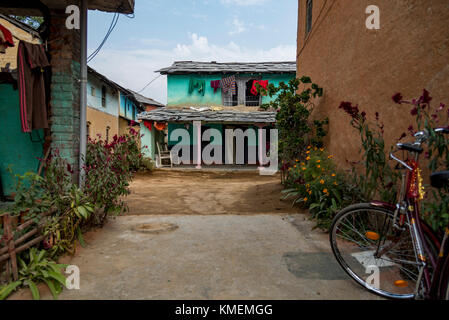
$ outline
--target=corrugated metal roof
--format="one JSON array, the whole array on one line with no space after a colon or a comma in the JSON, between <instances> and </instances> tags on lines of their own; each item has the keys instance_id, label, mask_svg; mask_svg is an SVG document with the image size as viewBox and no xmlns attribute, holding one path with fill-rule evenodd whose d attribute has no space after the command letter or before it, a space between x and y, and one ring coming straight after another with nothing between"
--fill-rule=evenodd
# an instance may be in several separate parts
<instances>
[{"instance_id":1,"label":"corrugated metal roof","mask_svg":"<svg viewBox=\"0 0 449 320\"><path fill-rule=\"evenodd\" d=\"M177 61L170 67L161 69L155 72L159 72L162 74L175 74L198 73L296 73L296 62L293 61L289 62L269 62L247 63L241 63L234 62L228 63L206 62L182 61Z\"/></svg>"},{"instance_id":2,"label":"corrugated metal roof","mask_svg":"<svg viewBox=\"0 0 449 320\"><path fill-rule=\"evenodd\" d=\"M276 112L263 112L259 111L255 112L221 111L206 111L184 110L162 108L147 112L144 112L138 115L138 120L146 120L160 122L185 122L202 121L212 123L276 123Z\"/></svg>"},{"instance_id":3,"label":"corrugated metal roof","mask_svg":"<svg viewBox=\"0 0 449 320\"><path fill-rule=\"evenodd\" d=\"M165 105L150 98L144 96L138 93L131 90L129 90L134 96L137 101L142 104L150 105L160 107L165 107Z\"/></svg>"}]
</instances>

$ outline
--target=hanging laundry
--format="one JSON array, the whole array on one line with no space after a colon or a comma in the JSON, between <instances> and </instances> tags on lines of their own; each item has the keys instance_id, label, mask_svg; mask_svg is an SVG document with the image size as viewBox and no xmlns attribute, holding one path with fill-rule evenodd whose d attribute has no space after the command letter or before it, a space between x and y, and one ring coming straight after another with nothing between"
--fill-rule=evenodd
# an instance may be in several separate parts
<instances>
[{"instance_id":1,"label":"hanging laundry","mask_svg":"<svg viewBox=\"0 0 449 320\"><path fill-rule=\"evenodd\" d=\"M145 127L148 128L149 131L152 131L152 122L145 120L143 122Z\"/></svg>"},{"instance_id":2,"label":"hanging laundry","mask_svg":"<svg viewBox=\"0 0 449 320\"><path fill-rule=\"evenodd\" d=\"M235 76L229 76L231 77L223 78L221 81L221 87L224 93L228 93L230 90L232 95L235 95L237 90L236 89L236 80Z\"/></svg>"},{"instance_id":3,"label":"hanging laundry","mask_svg":"<svg viewBox=\"0 0 449 320\"><path fill-rule=\"evenodd\" d=\"M22 41L20 41L18 49L18 54L19 94L21 112L22 128L23 132L31 132L31 130L48 128L47 105L46 91L44 75L45 69L50 66L43 46Z\"/></svg>"},{"instance_id":4,"label":"hanging laundry","mask_svg":"<svg viewBox=\"0 0 449 320\"><path fill-rule=\"evenodd\" d=\"M6 28L0 24L0 53L5 53L7 47L14 47L14 43L12 33Z\"/></svg>"},{"instance_id":5,"label":"hanging laundry","mask_svg":"<svg viewBox=\"0 0 449 320\"><path fill-rule=\"evenodd\" d=\"M259 93L258 89L257 88L257 84L259 84L263 89L267 90L268 88L268 84L269 84L268 80L257 80L253 82L253 87L252 85L251 93L254 95L262 94L263 95L267 95L265 94Z\"/></svg>"},{"instance_id":6,"label":"hanging laundry","mask_svg":"<svg viewBox=\"0 0 449 320\"><path fill-rule=\"evenodd\" d=\"M156 122L155 121L154 126L158 131L164 131L167 127L167 123L162 123Z\"/></svg>"},{"instance_id":7,"label":"hanging laundry","mask_svg":"<svg viewBox=\"0 0 449 320\"><path fill-rule=\"evenodd\" d=\"M197 92L203 96L205 95L205 80L200 80L192 78L190 78L189 86L189 90L188 93L191 94L195 91L196 88Z\"/></svg>"},{"instance_id":8,"label":"hanging laundry","mask_svg":"<svg viewBox=\"0 0 449 320\"><path fill-rule=\"evenodd\" d=\"M211 81L211 88L215 89L214 90L214 95L217 91L217 90L221 88L221 81L219 80L213 80L215 81Z\"/></svg>"}]
</instances>

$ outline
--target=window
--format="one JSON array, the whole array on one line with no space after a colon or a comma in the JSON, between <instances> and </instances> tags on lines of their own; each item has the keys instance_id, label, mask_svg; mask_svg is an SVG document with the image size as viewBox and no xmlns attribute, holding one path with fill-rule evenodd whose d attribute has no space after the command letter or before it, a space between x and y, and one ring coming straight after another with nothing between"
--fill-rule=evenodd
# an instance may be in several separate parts
<instances>
[{"instance_id":1,"label":"window","mask_svg":"<svg viewBox=\"0 0 449 320\"><path fill-rule=\"evenodd\" d=\"M106 93L107 91L105 86L102 86L102 107L106 108Z\"/></svg>"},{"instance_id":2,"label":"window","mask_svg":"<svg viewBox=\"0 0 449 320\"><path fill-rule=\"evenodd\" d=\"M313 0L307 0L306 5L306 36L309 34L312 28L312 20L313 4Z\"/></svg>"},{"instance_id":3,"label":"window","mask_svg":"<svg viewBox=\"0 0 449 320\"><path fill-rule=\"evenodd\" d=\"M240 105L241 106L256 107L260 106L261 102L261 96L259 95L256 96L251 93L251 89L254 81L257 80L261 80L261 76L257 76L253 78L247 77L236 77L236 94L233 94L229 91L225 94L222 89L222 98L223 106L231 107Z\"/></svg>"},{"instance_id":4,"label":"window","mask_svg":"<svg viewBox=\"0 0 449 320\"><path fill-rule=\"evenodd\" d=\"M106 128L106 143L109 143L109 137L110 129L111 129L108 125Z\"/></svg>"},{"instance_id":5,"label":"window","mask_svg":"<svg viewBox=\"0 0 449 320\"><path fill-rule=\"evenodd\" d=\"M222 93L223 106L229 106L227 107L237 106L238 104L238 100L239 88L237 80L236 83L236 93L234 94L233 95L230 89L227 93L224 93L223 91L222 89Z\"/></svg>"},{"instance_id":6,"label":"window","mask_svg":"<svg viewBox=\"0 0 449 320\"><path fill-rule=\"evenodd\" d=\"M90 136L90 131L91 123L89 120L86 125L86 130L87 138L91 137Z\"/></svg>"},{"instance_id":7,"label":"window","mask_svg":"<svg viewBox=\"0 0 449 320\"><path fill-rule=\"evenodd\" d=\"M260 102L261 98L260 94L254 95L251 92L255 79L252 79L246 82L245 106L252 107L256 107L260 106Z\"/></svg>"},{"instance_id":8,"label":"window","mask_svg":"<svg viewBox=\"0 0 449 320\"><path fill-rule=\"evenodd\" d=\"M91 86L91 96L95 97L96 95L96 91L94 86Z\"/></svg>"}]
</instances>

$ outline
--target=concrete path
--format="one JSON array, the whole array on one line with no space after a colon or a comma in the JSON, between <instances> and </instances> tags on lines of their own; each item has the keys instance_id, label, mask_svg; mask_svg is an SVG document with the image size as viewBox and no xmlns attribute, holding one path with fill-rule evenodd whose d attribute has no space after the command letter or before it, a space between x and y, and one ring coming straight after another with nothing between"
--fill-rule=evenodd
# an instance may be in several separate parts
<instances>
[{"instance_id":1,"label":"concrete path","mask_svg":"<svg viewBox=\"0 0 449 320\"><path fill-rule=\"evenodd\" d=\"M160 216L148 217L142 216L122 217L112 222L102 230L88 235L88 246L80 251L69 263L79 266L81 273L81 289L77 291L64 290L60 299L294 299L377 299L352 282L340 269L330 252L326 235L319 232L311 232L312 223L305 221L303 216L277 216L273 215L241 216ZM157 223L173 223L179 228L168 233L146 234L133 230L137 225Z\"/></svg>"},{"instance_id":2,"label":"concrete path","mask_svg":"<svg viewBox=\"0 0 449 320\"><path fill-rule=\"evenodd\" d=\"M378 299L355 284L340 268L334 259L328 243L328 235L317 230L312 231L314 223L291 207L290 202L280 200L281 188L278 177L261 177L256 174L248 175L241 173L227 174L157 172L153 175L137 177L132 186L133 193L128 199L130 206L130 214L110 221L103 229L88 233L85 237L87 247L79 249L75 257L66 259L62 262L78 266L81 273L81 289L72 291L64 290L60 299L318 299ZM172 224L169 232L145 233L135 229L144 225L143 231ZM13 299L31 298L28 291L23 291ZM52 299L47 291L42 298Z\"/></svg>"}]
</instances>

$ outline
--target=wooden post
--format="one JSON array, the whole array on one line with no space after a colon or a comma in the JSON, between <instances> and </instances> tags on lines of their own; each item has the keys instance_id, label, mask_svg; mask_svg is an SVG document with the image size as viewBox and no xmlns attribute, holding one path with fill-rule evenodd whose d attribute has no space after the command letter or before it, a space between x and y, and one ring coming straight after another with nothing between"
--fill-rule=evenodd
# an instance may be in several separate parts
<instances>
[{"instance_id":1,"label":"wooden post","mask_svg":"<svg viewBox=\"0 0 449 320\"><path fill-rule=\"evenodd\" d=\"M18 281L18 272L16 255L15 248L15 244L13 232L11 222L11 218L9 213L8 213L3 217L4 225L4 235L5 237L9 255L9 259L11 263L11 269L13 269L8 272L12 272L13 277L14 281Z\"/></svg>"}]
</instances>

